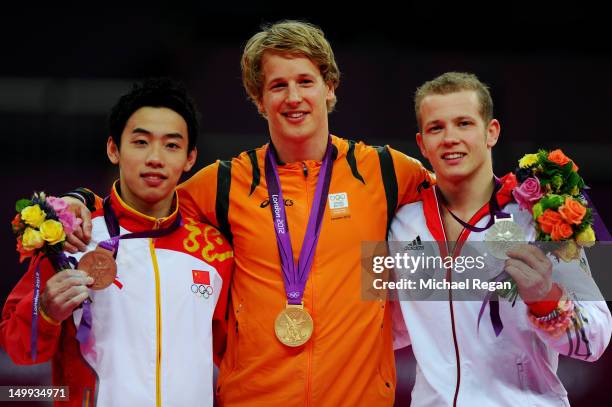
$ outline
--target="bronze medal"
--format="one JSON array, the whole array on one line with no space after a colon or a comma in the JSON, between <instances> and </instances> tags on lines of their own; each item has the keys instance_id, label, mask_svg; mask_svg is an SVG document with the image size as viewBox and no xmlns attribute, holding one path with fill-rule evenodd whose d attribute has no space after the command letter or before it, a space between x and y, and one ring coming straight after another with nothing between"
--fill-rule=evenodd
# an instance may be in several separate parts
<instances>
[{"instance_id":1,"label":"bronze medal","mask_svg":"<svg viewBox=\"0 0 612 407\"><path fill-rule=\"evenodd\" d=\"M94 283L90 287L91 289L98 290L106 288L112 284L116 277L117 271L117 266L111 251L98 247L93 251L89 252L82 256L78 264L77 268L86 272L91 277L94 279Z\"/></svg>"},{"instance_id":2,"label":"bronze medal","mask_svg":"<svg viewBox=\"0 0 612 407\"><path fill-rule=\"evenodd\" d=\"M313 321L308 312L304 309L303 305L294 305L288 304L286 308L280 312L275 321L275 333L279 341L285 345L291 347L297 347L302 345L309 340L313 332Z\"/></svg>"}]
</instances>

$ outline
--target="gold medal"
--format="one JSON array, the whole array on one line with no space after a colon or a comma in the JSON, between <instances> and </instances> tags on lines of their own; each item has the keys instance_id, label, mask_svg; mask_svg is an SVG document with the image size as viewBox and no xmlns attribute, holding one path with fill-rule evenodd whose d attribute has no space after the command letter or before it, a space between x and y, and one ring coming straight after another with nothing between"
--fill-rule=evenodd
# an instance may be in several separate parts
<instances>
[{"instance_id":1,"label":"gold medal","mask_svg":"<svg viewBox=\"0 0 612 407\"><path fill-rule=\"evenodd\" d=\"M287 346L294 347L301 346L309 340L313 331L313 321L308 312L304 309L303 304L297 305L287 304L286 308L280 312L275 321L275 334L280 342Z\"/></svg>"},{"instance_id":2,"label":"gold medal","mask_svg":"<svg viewBox=\"0 0 612 407\"><path fill-rule=\"evenodd\" d=\"M506 252L518 244L525 242L525 236L522 228L513 221L513 218L511 214L510 218L499 218L495 217L495 222L487 232L485 237L485 241L490 253L496 258L501 259L508 259Z\"/></svg>"},{"instance_id":3,"label":"gold medal","mask_svg":"<svg viewBox=\"0 0 612 407\"><path fill-rule=\"evenodd\" d=\"M98 247L93 251L89 252L82 256L78 264L77 268L86 272L91 277L94 279L94 283L90 287L91 289L98 290L103 289L111 285L116 278L117 268L116 262L111 251Z\"/></svg>"}]
</instances>

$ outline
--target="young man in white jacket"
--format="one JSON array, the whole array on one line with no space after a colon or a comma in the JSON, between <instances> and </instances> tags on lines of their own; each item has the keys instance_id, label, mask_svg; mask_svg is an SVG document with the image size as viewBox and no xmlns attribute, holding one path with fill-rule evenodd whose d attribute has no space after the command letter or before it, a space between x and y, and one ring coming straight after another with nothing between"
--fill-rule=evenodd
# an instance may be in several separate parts
<instances>
[{"instance_id":1,"label":"young man in white jacket","mask_svg":"<svg viewBox=\"0 0 612 407\"><path fill-rule=\"evenodd\" d=\"M556 373L559 353L591 362L599 358L609 344L612 321L605 301L578 301L560 284L553 282L552 274L582 273L579 262L553 261L537 246L524 244L507 251L508 260L495 260L489 255L486 262L491 277L504 270L517 282L519 297L514 304L504 299L489 303L482 313L480 301L460 301L456 290L438 290L440 301L425 300L423 295L400 296L401 316L396 313L397 332L407 329L407 335L398 335L397 346L412 344L417 363L416 383L412 393L412 406L569 406L567 394ZM534 239L535 231L530 213L518 210L518 205L512 201L513 177L494 178L491 153L500 133L500 124L493 116L493 104L487 87L471 74L450 72L424 84L416 91L415 108L420 132L415 136L421 152L430 162L436 174L437 184L422 190L423 201L406 205L399 210L391 226L388 241L417 242L400 246L411 251L416 243L433 242L439 256L462 256L466 250L484 246L486 230L495 207L512 216L530 242ZM458 278L457 270L447 269L440 278L450 281ZM585 322L580 325L576 322L580 317ZM567 317L554 319L559 313ZM480 313L483 317L477 330Z\"/></svg>"}]
</instances>

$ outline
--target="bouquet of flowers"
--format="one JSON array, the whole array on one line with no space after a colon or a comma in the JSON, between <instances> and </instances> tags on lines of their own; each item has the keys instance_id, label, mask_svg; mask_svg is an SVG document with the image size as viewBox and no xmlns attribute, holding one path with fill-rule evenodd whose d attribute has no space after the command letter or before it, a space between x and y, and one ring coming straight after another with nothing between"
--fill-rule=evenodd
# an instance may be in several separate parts
<instances>
[{"instance_id":1,"label":"bouquet of flowers","mask_svg":"<svg viewBox=\"0 0 612 407\"><path fill-rule=\"evenodd\" d=\"M39 263L43 257L48 257L57 271L71 267L71 261L63 252L66 235L72 232L82 221L68 210L68 204L62 199L46 195L41 192L34 194L31 199L21 199L17 201L16 206L17 214L12 222L12 228L17 240L17 250L20 255L20 262L30 258L29 270L34 270L34 286L32 306L32 314L30 347L32 360L35 361L37 356L37 321L39 313L40 277Z\"/></svg>"},{"instance_id":2,"label":"bouquet of flowers","mask_svg":"<svg viewBox=\"0 0 612 407\"><path fill-rule=\"evenodd\" d=\"M17 214L12 222L12 229L17 238L17 250L20 255L20 263L29 258L35 257L40 253L49 256L59 255L63 250L66 234L71 233L82 221L68 210L68 204L62 199L51 196L47 196L42 192L34 194L31 199L21 199L16 202L16 208Z\"/></svg>"},{"instance_id":3,"label":"bouquet of flowers","mask_svg":"<svg viewBox=\"0 0 612 407\"><path fill-rule=\"evenodd\" d=\"M553 151L541 150L534 154L527 154L519 160L519 166L515 173L516 178L519 183L512 193L520 208L531 212L535 222L536 232L536 240L541 241L565 242L552 252L557 258L566 261L579 259L580 247L589 247L595 243L595 234L592 227L593 221L592 211L583 193L585 183L578 173L578 166L559 149Z\"/></svg>"}]
</instances>

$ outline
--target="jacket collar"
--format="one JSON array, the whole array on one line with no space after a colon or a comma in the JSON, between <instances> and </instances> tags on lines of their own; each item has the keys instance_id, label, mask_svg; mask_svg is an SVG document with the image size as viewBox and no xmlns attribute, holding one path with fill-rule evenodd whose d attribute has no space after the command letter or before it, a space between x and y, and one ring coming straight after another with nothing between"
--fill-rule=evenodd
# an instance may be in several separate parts
<instances>
[{"instance_id":1,"label":"jacket collar","mask_svg":"<svg viewBox=\"0 0 612 407\"><path fill-rule=\"evenodd\" d=\"M427 226L436 241L441 242L445 240L444 228L443 227L442 215L434 188L438 187L433 185L428 188L423 190L422 194L423 204L423 210ZM500 179L502 186L496 193L496 197L500 208L506 206L512 199L512 191L516 186L517 182L514 174L508 173ZM467 222L471 225L475 225L485 216L489 214L489 203L487 202L484 206L480 208L472 218ZM466 229L461 234L459 238L459 242L464 242L468 237L471 231Z\"/></svg>"},{"instance_id":2,"label":"jacket collar","mask_svg":"<svg viewBox=\"0 0 612 407\"><path fill-rule=\"evenodd\" d=\"M178 215L178 196L175 190L174 195L171 214L162 218L155 218L142 213L131 207L121 198L119 190L120 190L119 183L117 180L113 185L110 195L111 206L117 217L121 226L131 232L138 232L166 227L171 225Z\"/></svg>"}]
</instances>

